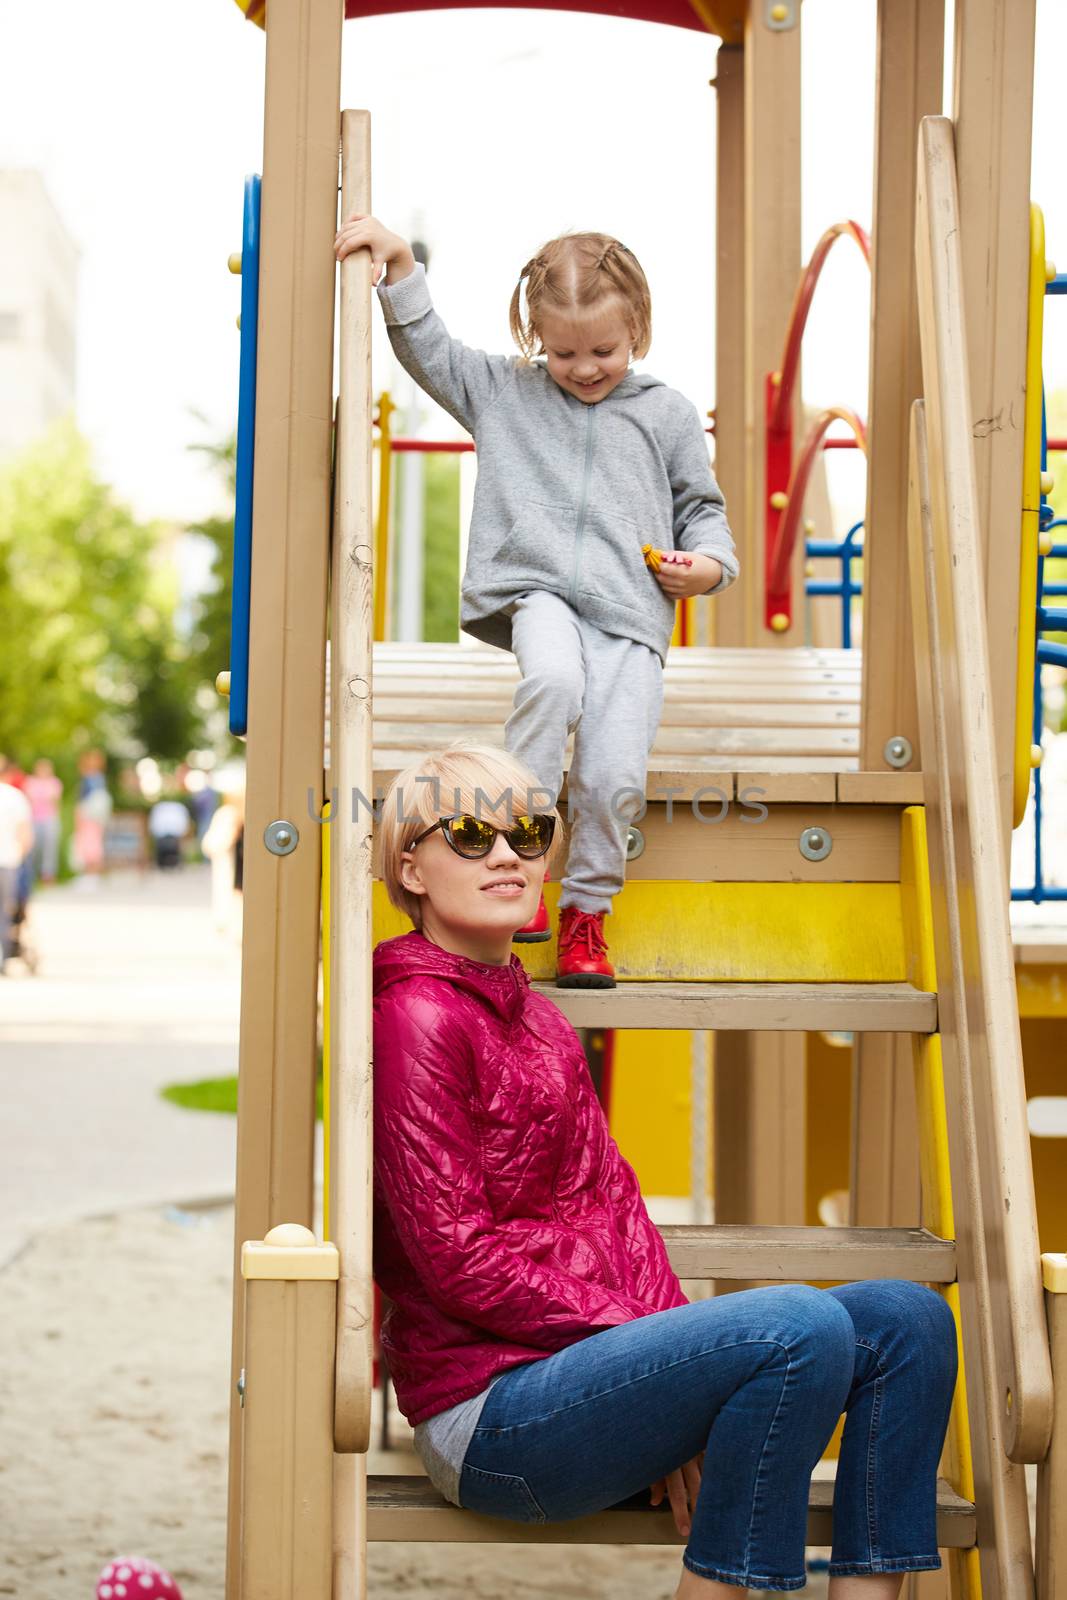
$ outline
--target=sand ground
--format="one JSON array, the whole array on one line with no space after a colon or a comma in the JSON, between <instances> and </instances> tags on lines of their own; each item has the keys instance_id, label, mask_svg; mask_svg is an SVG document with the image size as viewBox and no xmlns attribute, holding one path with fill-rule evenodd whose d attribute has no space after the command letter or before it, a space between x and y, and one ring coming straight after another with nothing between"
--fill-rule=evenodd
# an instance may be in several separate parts
<instances>
[{"instance_id":1,"label":"sand ground","mask_svg":"<svg viewBox=\"0 0 1067 1600\"><path fill-rule=\"evenodd\" d=\"M116 1554L148 1555L172 1571L187 1600L222 1600L224 1557L232 1209L144 1209L43 1229L0 1273L0 1416L0 1595L27 1600L91 1600L100 1566ZM370 1595L403 1600L499 1600L510 1594L578 1600L600 1595L617 1600L664 1600L674 1592L679 1557L671 1551L569 1547L396 1546L372 1546L369 1559ZM371 1471L420 1471L404 1421L391 1414L391 1451L374 1451Z\"/></svg>"},{"instance_id":2,"label":"sand ground","mask_svg":"<svg viewBox=\"0 0 1067 1600\"><path fill-rule=\"evenodd\" d=\"M232 1248L233 1118L184 1112L158 1098L162 1084L236 1071L240 958L235 942L212 923L206 870L170 875L118 875L98 886L48 891L34 905L34 937L42 959L36 978L15 968L0 983L0 1594L26 1600L91 1600L100 1566L117 1554L148 1555L172 1571L188 1600L221 1600L223 1589ZM444 1545L371 1547L370 1594L401 1600L501 1600L507 1595L656 1600L674 1593L679 1556L655 1550ZM403 1420L392 1416L392 1451L372 1457L372 1471L420 1471Z\"/></svg>"}]
</instances>

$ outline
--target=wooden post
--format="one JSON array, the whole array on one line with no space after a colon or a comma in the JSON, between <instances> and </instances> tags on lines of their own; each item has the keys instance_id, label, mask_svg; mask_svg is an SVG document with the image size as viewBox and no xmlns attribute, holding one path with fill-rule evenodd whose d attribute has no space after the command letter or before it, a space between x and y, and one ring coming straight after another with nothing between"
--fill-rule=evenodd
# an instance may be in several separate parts
<instances>
[{"instance_id":1,"label":"wooden post","mask_svg":"<svg viewBox=\"0 0 1067 1600\"><path fill-rule=\"evenodd\" d=\"M752 529L751 553L743 586L747 634L743 642L750 645L797 644L797 633L773 634L764 629L765 441L765 381L778 366L801 269L800 6L793 26L780 30L770 26L763 4L748 8L745 39L745 332L746 490L747 525ZM798 541L793 568L794 583L803 581L804 555L802 541Z\"/></svg>"},{"instance_id":2,"label":"wooden post","mask_svg":"<svg viewBox=\"0 0 1067 1600\"><path fill-rule=\"evenodd\" d=\"M906 524L909 406L923 391L915 292L915 152L920 118L940 111L942 99L944 0L878 0L875 141L867 491L865 521L861 733L861 770L892 770L884 750L892 737L903 734L913 746L912 770L921 771L908 585Z\"/></svg>"},{"instance_id":3,"label":"wooden post","mask_svg":"<svg viewBox=\"0 0 1067 1600\"><path fill-rule=\"evenodd\" d=\"M319 1245L307 1228L284 1224L270 1231L263 1243L245 1243L241 1256L246 1303L242 1419L243 1431L240 1534L242 1594L253 1600L331 1600L332 1565L333 1379L337 1252L333 1245Z\"/></svg>"},{"instance_id":4,"label":"wooden post","mask_svg":"<svg viewBox=\"0 0 1067 1600\"><path fill-rule=\"evenodd\" d=\"M373 795L372 710L373 544L371 504L371 259L365 249L347 257L341 268L340 391L337 448L336 528L331 591L331 790L339 794L331 827L331 1197L331 1234L341 1253L338 1291L336 1444L339 1452L365 1452L369 1447L372 1380L373 1287L371 1273L372 1156L371 995L371 799ZM370 117L366 111L344 111L342 118L342 212L370 211Z\"/></svg>"},{"instance_id":5,"label":"wooden post","mask_svg":"<svg viewBox=\"0 0 1067 1600\"><path fill-rule=\"evenodd\" d=\"M919 1167L912 1039L905 1034L855 1034L853 1050L851 1125L850 1220L853 1226L919 1226L921 1214Z\"/></svg>"},{"instance_id":6,"label":"wooden post","mask_svg":"<svg viewBox=\"0 0 1067 1600\"><path fill-rule=\"evenodd\" d=\"M713 1162L716 1222L802 1224L805 1220L805 1034L731 1031L716 1034L714 1060Z\"/></svg>"},{"instance_id":7,"label":"wooden post","mask_svg":"<svg viewBox=\"0 0 1067 1600\"><path fill-rule=\"evenodd\" d=\"M745 571L731 611L723 611L719 641L752 646L778 640L764 630L764 412L766 375L777 368L800 272L800 22L782 31L769 26L762 6L751 6L747 15L744 52L719 52L720 177L719 264L723 269L723 224L736 225L737 81L743 66L744 256L741 288L736 257L729 261L719 300L719 338L727 318L733 318L718 356L717 401L717 451L725 447L725 475L735 498L740 446L726 411L737 404L737 322L744 327L744 518L738 543ZM804 1156L805 1050L804 1035L731 1032L717 1036L713 1071L715 1219L742 1222L802 1223L805 1217ZM795 573L803 573L803 549L798 550ZM733 149L722 149L724 136L733 140Z\"/></svg>"},{"instance_id":8,"label":"wooden post","mask_svg":"<svg viewBox=\"0 0 1067 1600\"><path fill-rule=\"evenodd\" d=\"M283 1221L310 1222L312 1208L320 852L317 816L322 800L326 591L330 507L333 325L340 59L343 0L271 0L267 31L248 720L243 964L237 1154L235 1246ZM240 1594L238 1521L241 1469L240 1411L232 1397L227 1588L229 1600ZM289 855L272 854L265 844L265 830L274 822L289 822L300 839ZM240 1369L244 1301L235 1259L233 1379Z\"/></svg>"},{"instance_id":9,"label":"wooden post","mask_svg":"<svg viewBox=\"0 0 1067 1600\"><path fill-rule=\"evenodd\" d=\"M892 770L885 749L892 737L905 736L913 748L912 769L921 770L908 585L906 525L908 426L911 402L922 392L922 378L915 296L915 148L921 116L940 110L943 66L943 0L879 0L877 24L875 143L867 493L865 518L860 770ZM850 1213L853 1225L913 1225L918 1222L919 1190L911 1041L888 1035L857 1034L853 1054Z\"/></svg>"},{"instance_id":10,"label":"wooden post","mask_svg":"<svg viewBox=\"0 0 1067 1600\"><path fill-rule=\"evenodd\" d=\"M710 602L714 643L739 647L751 642L746 633L746 587L757 580L760 565L745 501L746 479L745 456L745 157L744 52L741 47L723 45L718 52L715 83L717 98L716 274L715 474L725 500L743 574L740 582Z\"/></svg>"},{"instance_id":11,"label":"wooden post","mask_svg":"<svg viewBox=\"0 0 1067 1600\"><path fill-rule=\"evenodd\" d=\"M1036 1577L1038 1600L1064 1600L1067 1595L1067 1255L1045 1254L1042 1258L1044 1289L1054 1384L1054 1409L1052 1434L1048 1453L1038 1470Z\"/></svg>"},{"instance_id":12,"label":"wooden post","mask_svg":"<svg viewBox=\"0 0 1067 1600\"><path fill-rule=\"evenodd\" d=\"M1006 848L1011 834L1023 460L1030 182L1036 0L957 0L955 14L954 118L973 436L984 568L1002 835Z\"/></svg>"}]
</instances>

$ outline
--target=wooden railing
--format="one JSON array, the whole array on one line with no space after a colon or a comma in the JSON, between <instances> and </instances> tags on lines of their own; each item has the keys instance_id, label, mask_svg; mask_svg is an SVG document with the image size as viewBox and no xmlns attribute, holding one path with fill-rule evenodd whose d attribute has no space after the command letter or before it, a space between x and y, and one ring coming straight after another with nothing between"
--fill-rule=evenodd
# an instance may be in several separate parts
<instances>
[{"instance_id":1,"label":"wooden railing","mask_svg":"<svg viewBox=\"0 0 1067 1600\"><path fill-rule=\"evenodd\" d=\"M352 804L352 797L373 793L371 697L373 596L371 493L371 254L361 250L346 257L341 269L340 379L336 453L336 485L331 587L331 726L330 915L330 1123L331 1127L329 1233L340 1254L337 1311L335 1445L342 1455L368 1450L373 1360L373 1291L371 1271L371 1019L370 954L372 945L370 856L372 819L367 806ZM370 211L370 120L367 112L347 111L342 114L342 213Z\"/></svg>"},{"instance_id":2,"label":"wooden railing","mask_svg":"<svg viewBox=\"0 0 1067 1600\"><path fill-rule=\"evenodd\" d=\"M911 439L909 529L913 621L933 894L940 1026L943 1046L967 1388L973 1439L984 1587L1003 1596L1024 1595L1032 1582L1025 1486L1019 1463L1043 1460L1053 1422L1051 1375L1041 1284L1039 1250L997 785L962 285L960 229L952 123L943 118L925 118L920 129L916 250L924 399L913 408Z\"/></svg>"}]
</instances>

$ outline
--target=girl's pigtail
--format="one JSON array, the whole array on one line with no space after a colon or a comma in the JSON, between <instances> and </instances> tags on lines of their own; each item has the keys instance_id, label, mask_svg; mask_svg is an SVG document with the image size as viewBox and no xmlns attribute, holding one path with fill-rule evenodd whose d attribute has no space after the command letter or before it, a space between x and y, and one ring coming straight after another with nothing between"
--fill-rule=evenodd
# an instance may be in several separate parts
<instances>
[{"instance_id":1,"label":"girl's pigtail","mask_svg":"<svg viewBox=\"0 0 1067 1600\"><path fill-rule=\"evenodd\" d=\"M533 257L523 268L512 296L509 311L509 327L515 342L526 359L530 360L536 354L539 341L535 332L531 312L531 292L538 269L544 269L539 257ZM522 291L526 283L526 313L524 317L522 305Z\"/></svg>"}]
</instances>

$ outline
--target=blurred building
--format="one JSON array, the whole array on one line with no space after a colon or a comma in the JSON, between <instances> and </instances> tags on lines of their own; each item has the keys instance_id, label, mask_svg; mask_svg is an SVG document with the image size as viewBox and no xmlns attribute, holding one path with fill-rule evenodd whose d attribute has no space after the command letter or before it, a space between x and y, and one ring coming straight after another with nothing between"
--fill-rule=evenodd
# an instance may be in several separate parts
<instances>
[{"instance_id":1,"label":"blurred building","mask_svg":"<svg viewBox=\"0 0 1067 1600\"><path fill-rule=\"evenodd\" d=\"M0 291L0 459L19 449L60 417L73 412L75 404L76 348L76 286L78 251L49 196L40 173L30 170L0 170Z\"/></svg>"}]
</instances>

